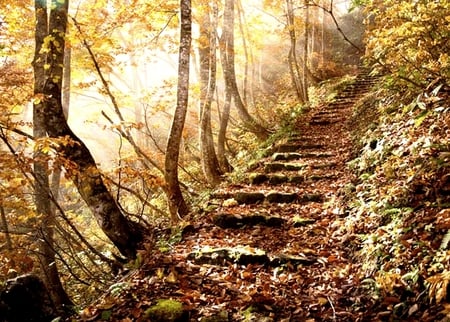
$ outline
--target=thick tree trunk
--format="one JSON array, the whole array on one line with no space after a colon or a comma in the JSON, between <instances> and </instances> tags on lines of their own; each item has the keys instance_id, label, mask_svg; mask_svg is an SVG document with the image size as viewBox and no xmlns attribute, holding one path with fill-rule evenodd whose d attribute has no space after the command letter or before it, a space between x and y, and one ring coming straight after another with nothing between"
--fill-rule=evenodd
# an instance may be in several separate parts
<instances>
[{"instance_id":1,"label":"thick tree trunk","mask_svg":"<svg viewBox=\"0 0 450 322\"><path fill-rule=\"evenodd\" d=\"M172 222L175 223L182 217L188 214L189 210L181 191L178 176L178 165L182 135L188 106L190 61L190 52L192 35L191 34L191 0L180 0L180 6L181 18L180 37L177 98L177 103L167 144L165 162L165 170L166 192L168 200L170 214Z\"/></svg>"},{"instance_id":2,"label":"thick tree trunk","mask_svg":"<svg viewBox=\"0 0 450 322\"><path fill-rule=\"evenodd\" d=\"M267 138L269 134L269 132L252 118L243 102L239 92L236 80L234 54L234 0L225 0L225 2L223 32L221 37L220 46L224 76L225 80L225 85L230 92L232 96L240 118L246 128L253 133L260 139L263 140Z\"/></svg>"},{"instance_id":3,"label":"thick tree trunk","mask_svg":"<svg viewBox=\"0 0 450 322\"><path fill-rule=\"evenodd\" d=\"M35 184L34 182L36 212L42 217L41 224L37 231L39 252L38 258L42 270L45 283L57 308L63 308L64 306L73 304L64 289L59 277L58 267L56 264L56 253L54 247L54 235L55 215L51 208L51 195L48 176L49 172L46 158L39 148L37 148L34 157L34 170ZM48 27L47 18L47 6L40 1L36 1L36 33L35 37L36 41L34 64L35 81L34 88L34 94L37 95L43 93L45 74L44 62L46 57L41 53L42 45L47 34ZM38 140L46 137L45 122L45 116L42 112L44 101L34 105L33 112L33 137ZM52 9L51 12L58 10L67 10L67 2L60 8L53 8L55 4L52 2ZM50 13L51 17L55 14Z\"/></svg>"},{"instance_id":4,"label":"thick tree trunk","mask_svg":"<svg viewBox=\"0 0 450 322\"><path fill-rule=\"evenodd\" d=\"M67 7L62 6L58 0L54 0L49 20L50 24L47 35L54 39L48 43L48 53L46 57L46 62L50 67L44 76L37 77L37 81L43 86L41 92L36 94L41 94L43 99L40 104L35 105L36 113L44 115L46 133L53 138L65 139L64 143L60 144L60 152L68 161L65 165L66 171L76 186L81 195L93 213L100 227L123 255L130 259L135 257L138 244L142 241L143 237L140 227L136 224L129 221L122 213L103 181L102 177L90 152L85 145L70 129L64 115L61 97L61 93L63 70L63 62L65 42L65 34L67 23ZM43 1L35 1L40 4Z\"/></svg>"},{"instance_id":5,"label":"thick tree trunk","mask_svg":"<svg viewBox=\"0 0 450 322\"><path fill-rule=\"evenodd\" d=\"M219 163L215 150L211 122L211 108L216 86L216 47L217 7L213 2L209 5L213 6L212 10L208 8L203 14L200 26L199 56L200 64L200 143L201 159L203 172L209 184L215 186L221 182L221 173Z\"/></svg>"}]
</instances>

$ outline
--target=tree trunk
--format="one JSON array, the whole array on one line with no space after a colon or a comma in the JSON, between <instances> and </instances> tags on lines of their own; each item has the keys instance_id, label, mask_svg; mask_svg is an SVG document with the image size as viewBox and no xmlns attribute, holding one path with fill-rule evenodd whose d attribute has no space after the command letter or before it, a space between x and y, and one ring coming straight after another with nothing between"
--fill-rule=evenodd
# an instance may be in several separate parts
<instances>
[{"instance_id":1,"label":"tree trunk","mask_svg":"<svg viewBox=\"0 0 450 322\"><path fill-rule=\"evenodd\" d=\"M189 90L190 54L191 42L192 38L191 31L191 0L180 0L180 8L181 18L178 74L177 101L176 108L166 148L165 167L166 192L168 200L170 214L172 222L175 223L190 211L182 194L178 177L178 165L182 135L187 112Z\"/></svg>"},{"instance_id":2,"label":"tree trunk","mask_svg":"<svg viewBox=\"0 0 450 322\"><path fill-rule=\"evenodd\" d=\"M308 87L308 59L309 53L308 49L309 39L310 17L310 12L308 2L308 0L304 0L305 10L305 19L304 36L304 40L303 63L303 71L302 75L303 79L302 89L303 91L303 97L305 101L305 102L309 102Z\"/></svg>"},{"instance_id":3,"label":"tree trunk","mask_svg":"<svg viewBox=\"0 0 450 322\"><path fill-rule=\"evenodd\" d=\"M8 222L7 221L6 214L5 210L3 206L0 201L0 215L1 221L0 226L1 230L4 234L6 243L6 248L8 251L12 251L13 250L13 246L11 236L9 232Z\"/></svg>"},{"instance_id":4,"label":"tree trunk","mask_svg":"<svg viewBox=\"0 0 450 322\"><path fill-rule=\"evenodd\" d=\"M41 151L38 146L35 152L33 165L35 182L34 184L36 212L41 218L41 224L37 231L39 252L38 256L45 283L57 308L62 308L66 305L74 305L63 288L59 276L58 267L56 264L56 253L54 247L54 236L55 214L51 208L51 194L49 185L48 170L48 162L45 156ZM37 95L43 93L45 74L44 61L45 63L45 55L41 53L42 45L48 34L47 9L46 4L41 1L35 1L36 19L36 43L34 63L35 82L34 85L34 94ZM45 122L45 116L42 112L45 103L43 101L34 105L33 112L33 137L38 140L46 137ZM55 17L55 11L67 11L67 1L62 5L55 7L56 3L52 0L52 6L50 17Z\"/></svg>"},{"instance_id":5,"label":"tree trunk","mask_svg":"<svg viewBox=\"0 0 450 322\"><path fill-rule=\"evenodd\" d=\"M219 164L221 168L224 173L231 172L233 169L226 156L225 151L226 134L227 130L228 123L230 115L231 99L231 95L230 91L226 89L225 96L225 100L220 121L220 124L218 136L218 153L217 153Z\"/></svg>"},{"instance_id":6,"label":"tree trunk","mask_svg":"<svg viewBox=\"0 0 450 322\"><path fill-rule=\"evenodd\" d=\"M43 101L35 106L37 114L44 114L45 128L48 135L53 138L64 139L64 144L60 144L59 152L69 161L65 164L67 173L73 181L82 197L93 213L100 227L123 255L130 259L135 258L137 247L143 238L141 227L130 221L124 216L104 183L100 172L93 157L85 145L70 129L64 116L61 95L63 68L63 62L65 42L65 34L67 23L67 6L62 6L58 0L54 0L49 20L50 24L46 37L50 36L52 40L48 43L46 61L49 67L44 76L37 75L37 81L42 87L42 91L35 94L42 95ZM35 60L35 64L39 62Z\"/></svg>"},{"instance_id":7,"label":"tree trunk","mask_svg":"<svg viewBox=\"0 0 450 322\"><path fill-rule=\"evenodd\" d=\"M269 133L266 129L254 120L249 113L243 102L239 92L236 80L234 54L234 0L226 0L225 2L224 17L223 30L220 42L220 47L222 59L222 64L226 87L230 92L232 96L240 118L247 129L256 135L259 139L263 140L267 138Z\"/></svg>"},{"instance_id":8,"label":"tree trunk","mask_svg":"<svg viewBox=\"0 0 450 322\"><path fill-rule=\"evenodd\" d=\"M302 104L305 103L304 91L302 81L300 75L299 65L297 55L297 40L295 26L295 15L292 0L286 0L286 8L287 26L290 39L290 47L288 55L288 61L291 78L297 97Z\"/></svg>"},{"instance_id":9,"label":"tree trunk","mask_svg":"<svg viewBox=\"0 0 450 322\"><path fill-rule=\"evenodd\" d=\"M214 146L211 121L211 108L216 86L216 43L217 11L217 7L213 1L211 4L212 8L205 9L200 24L199 54L200 66L200 143L201 159L203 172L209 184L216 187L221 181L221 172Z\"/></svg>"}]
</instances>

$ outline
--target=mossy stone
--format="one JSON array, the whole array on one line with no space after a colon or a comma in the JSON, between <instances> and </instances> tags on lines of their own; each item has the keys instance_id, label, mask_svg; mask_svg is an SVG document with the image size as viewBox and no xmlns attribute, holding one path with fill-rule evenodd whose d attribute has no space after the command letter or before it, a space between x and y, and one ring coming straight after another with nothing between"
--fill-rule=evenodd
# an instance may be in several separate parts
<instances>
[{"instance_id":1,"label":"mossy stone","mask_svg":"<svg viewBox=\"0 0 450 322\"><path fill-rule=\"evenodd\" d=\"M145 312L145 317L154 322L185 322L189 321L189 313L183 309L182 303L178 301L170 299L159 299L156 304L149 308Z\"/></svg>"}]
</instances>

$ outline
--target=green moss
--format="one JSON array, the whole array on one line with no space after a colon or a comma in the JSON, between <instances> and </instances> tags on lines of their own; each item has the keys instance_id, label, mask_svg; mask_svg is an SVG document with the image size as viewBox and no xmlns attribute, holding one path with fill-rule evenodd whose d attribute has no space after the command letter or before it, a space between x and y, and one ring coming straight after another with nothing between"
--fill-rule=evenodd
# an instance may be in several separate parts
<instances>
[{"instance_id":1,"label":"green moss","mask_svg":"<svg viewBox=\"0 0 450 322\"><path fill-rule=\"evenodd\" d=\"M155 322L166 322L185 321L189 320L185 317L185 312L184 312L182 303L178 301L170 299L161 299L157 301L157 304L151 307L145 311L145 317Z\"/></svg>"}]
</instances>

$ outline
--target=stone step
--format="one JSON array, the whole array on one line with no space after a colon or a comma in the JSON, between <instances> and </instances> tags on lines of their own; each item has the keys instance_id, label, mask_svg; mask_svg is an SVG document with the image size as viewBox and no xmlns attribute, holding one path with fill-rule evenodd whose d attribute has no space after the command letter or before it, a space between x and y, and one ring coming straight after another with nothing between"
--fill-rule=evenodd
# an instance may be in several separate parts
<instances>
[{"instance_id":1,"label":"stone step","mask_svg":"<svg viewBox=\"0 0 450 322\"><path fill-rule=\"evenodd\" d=\"M298 160L302 158L302 154L294 152L291 152L281 153L278 152L273 154L272 159L274 161L289 161Z\"/></svg>"},{"instance_id":2,"label":"stone step","mask_svg":"<svg viewBox=\"0 0 450 322\"><path fill-rule=\"evenodd\" d=\"M257 225L271 227L282 227L285 223L287 221L280 217L264 215L259 214L251 215L242 215L227 213L218 213L212 217L212 221L214 225L225 229L230 228L240 228L248 226L252 227Z\"/></svg>"},{"instance_id":3,"label":"stone step","mask_svg":"<svg viewBox=\"0 0 450 322\"><path fill-rule=\"evenodd\" d=\"M256 204L265 202L272 203L300 203L315 202L322 203L325 199L323 195L319 193L306 193L302 194L274 191L266 193L260 192L255 192L239 191L237 192L230 192L220 193L220 192L212 194L212 198L217 199L225 200L234 199L237 204Z\"/></svg>"},{"instance_id":4,"label":"stone step","mask_svg":"<svg viewBox=\"0 0 450 322\"><path fill-rule=\"evenodd\" d=\"M309 123L311 125L327 125L343 122L345 121L342 119L337 119L323 118L319 118L317 119L311 119Z\"/></svg>"},{"instance_id":5,"label":"stone step","mask_svg":"<svg viewBox=\"0 0 450 322\"><path fill-rule=\"evenodd\" d=\"M283 144L279 146L278 147L276 152L284 153L285 152L294 152L302 150L315 149L320 149L325 147L323 144L311 143L304 142L306 143L298 143L294 144L290 143L291 144Z\"/></svg>"},{"instance_id":6,"label":"stone step","mask_svg":"<svg viewBox=\"0 0 450 322\"><path fill-rule=\"evenodd\" d=\"M269 254L265 251L257 248L239 246L241 247L226 247L216 248L206 247L188 254L187 259L192 261L197 264L201 265L205 264L221 266L229 265L231 263L239 265L262 265L270 267L286 266L287 267L295 270L300 265L310 265L316 263L318 258L316 254L311 254L303 256L297 256L286 254Z\"/></svg>"},{"instance_id":7,"label":"stone step","mask_svg":"<svg viewBox=\"0 0 450 322\"><path fill-rule=\"evenodd\" d=\"M313 120L315 118L321 118L325 117L332 118L338 118L342 117L342 114L333 110L333 111L328 110L324 110L316 113L312 116Z\"/></svg>"},{"instance_id":8,"label":"stone step","mask_svg":"<svg viewBox=\"0 0 450 322\"><path fill-rule=\"evenodd\" d=\"M308 158L327 158L335 156L335 155L330 153L324 152L304 152L300 153L294 152L288 152L286 153L274 153L272 157L273 161L291 161L303 159Z\"/></svg>"},{"instance_id":9,"label":"stone step","mask_svg":"<svg viewBox=\"0 0 450 322\"><path fill-rule=\"evenodd\" d=\"M305 164L288 163L278 162L272 162L270 163L266 163L264 166L264 172L267 173L271 173L283 171L300 171L305 169L309 165Z\"/></svg>"},{"instance_id":10,"label":"stone step","mask_svg":"<svg viewBox=\"0 0 450 322\"><path fill-rule=\"evenodd\" d=\"M267 184L271 185L292 184L301 184L304 182L311 182L323 180L332 180L336 179L336 175L296 175L290 176L282 174L273 174L251 173L248 179L248 183L254 185Z\"/></svg>"}]
</instances>

